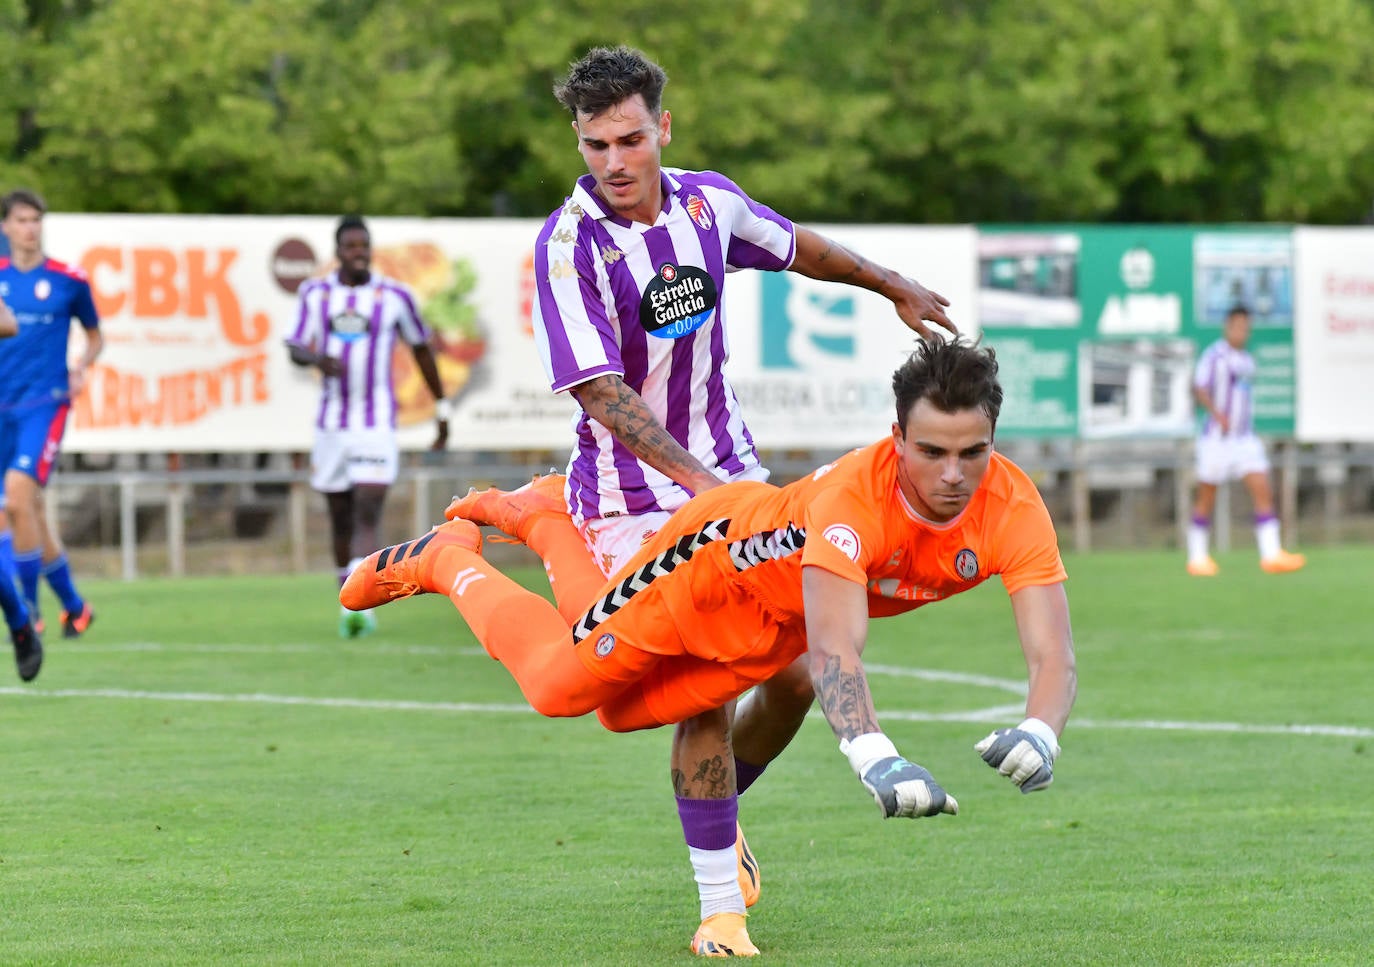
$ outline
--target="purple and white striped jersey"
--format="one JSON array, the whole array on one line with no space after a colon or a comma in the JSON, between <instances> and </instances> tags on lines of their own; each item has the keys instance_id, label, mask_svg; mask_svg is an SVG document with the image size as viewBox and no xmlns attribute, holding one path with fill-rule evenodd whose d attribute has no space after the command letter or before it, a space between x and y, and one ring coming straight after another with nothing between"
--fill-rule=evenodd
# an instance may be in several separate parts
<instances>
[{"instance_id":1,"label":"purple and white striped jersey","mask_svg":"<svg viewBox=\"0 0 1374 967\"><path fill-rule=\"evenodd\" d=\"M1224 435L1232 437L1246 436L1253 433L1253 415L1252 382L1257 368L1253 357L1247 350L1234 348L1224 339L1218 339L1203 351L1195 368L1194 386L1205 391L1210 395L1215 409L1225 414L1229 423L1229 431ZM1209 412L1202 429L1204 435L1222 436L1219 424Z\"/></svg>"},{"instance_id":2,"label":"purple and white striped jersey","mask_svg":"<svg viewBox=\"0 0 1374 967\"><path fill-rule=\"evenodd\" d=\"M718 173L663 168L663 210L653 226L629 221L603 207L591 175L582 176L569 200L546 221L535 248L536 300L533 315L535 338L553 390L560 393L604 374L617 374L642 397L674 439L723 480L757 467L759 459L736 397L722 370L729 355L722 301L726 274L740 269L785 270L796 255L793 223L745 195L737 185ZM576 423L577 442L568 466L571 511L584 519L676 509L690 495L667 477L637 459L602 426L582 413Z\"/></svg>"},{"instance_id":3,"label":"purple and white striped jersey","mask_svg":"<svg viewBox=\"0 0 1374 967\"><path fill-rule=\"evenodd\" d=\"M315 426L321 430L395 428L397 411L392 374L392 358L398 335L412 346L426 343L431 335L419 313L413 293L404 284L373 272L367 284L355 287L342 284L336 270L324 278L307 281L299 292L299 313L294 332L285 342L338 358L343 366L342 376L323 376L321 400Z\"/></svg>"}]
</instances>

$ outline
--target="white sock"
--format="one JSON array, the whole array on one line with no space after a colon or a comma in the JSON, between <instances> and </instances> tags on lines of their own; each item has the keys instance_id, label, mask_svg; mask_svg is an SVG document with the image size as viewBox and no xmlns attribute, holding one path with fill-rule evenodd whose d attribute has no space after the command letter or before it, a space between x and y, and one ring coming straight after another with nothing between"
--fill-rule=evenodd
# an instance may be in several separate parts
<instances>
[{"instance_id":1,"label":"white sock","mask_svg":"<svg viewBox=\"0 0 1374 967\"><path fill-rule=\"evenodd\" d=\"M1259 555L1262 560L1271 558L1277 555L1281 550L1280 531L1278 518L1271 518L1256 525L1255 530L1259 551Z\"/></svg>"},{"instance_id":2,"label":"white sock","mask_svg":"<svg viewBox=\"0 0 1374 967\"><path fill-rule=\"evenodd\" d=\"M1209 527L1199 525L1195 523L1190 523L1187 533L1187 544L1189 563L1199 563L1209 557Z\"/></svg>"},{"instance_id":3,"label":"white sock","mask_svg":"<svg viewBox=\"0 0 1374 967\"><path fill-rule=\"evenodd\" d=\"M745 906L738 880L738 863L734 844L723 849L711 850L689 847L691 861L698 886L701 916L703 920L712 915L724 912L745 913Z\"/></svg>"}]
</instances>

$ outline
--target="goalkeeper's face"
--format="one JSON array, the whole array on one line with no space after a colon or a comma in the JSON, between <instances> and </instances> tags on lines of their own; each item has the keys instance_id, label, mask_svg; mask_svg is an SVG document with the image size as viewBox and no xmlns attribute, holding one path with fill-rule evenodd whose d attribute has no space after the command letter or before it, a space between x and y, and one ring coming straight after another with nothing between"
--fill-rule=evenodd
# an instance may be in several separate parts
<instances>
[{"instance_id":1,"label":"goalkeeper's face","mask_svg":"<svg viewBox=\"0 0 1374 967\"><path fill-rule=\"evenodd\" d=\"M596 192L616 214L631 220L654 224L662 207L661 172L661 149L671 141L670 114L663 110L656 115L647 108L641 95L637 94L597 115L579 113L573 125L578 135L579 150L596 184Z\"/></svg>"},{"instance_id":2,"label":"goalkeeper's face","mask_svg":"<svg viewBox=\"0 0 1374 967\"><path fill-rule=\"evenodd\" d=\"M993 450L993 425L981 408L944 413L923 396L912 408L908 416L905 434L894 422L892 432L899 460L899 484L904 495L917 513L928 519L939 522L950 520L964 510L985 476Z\"/></svg>"}]
</instances>

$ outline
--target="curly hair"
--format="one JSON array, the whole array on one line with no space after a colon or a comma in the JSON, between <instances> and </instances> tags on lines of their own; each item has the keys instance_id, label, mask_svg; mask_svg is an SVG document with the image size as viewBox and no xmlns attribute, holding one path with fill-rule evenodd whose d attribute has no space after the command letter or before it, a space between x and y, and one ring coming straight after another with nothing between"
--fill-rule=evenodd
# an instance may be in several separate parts
<instances>
[{"instance_id":1,"label":"curly hair","mask_svg":"<svg viewBox=\"0 0 1374 967\"><path fill-rule=\"evenodd\" d=\"M949 413L980 408L988 417L995 429L1003 399L1003 391L997 378L998 368L994 350L960 338L946 339L921 340L917 348L893 374L892 383L899 429L905 434L909 415L918 401L925 399L942 412Z\"/></svg>"},{"instance_id":2,"label":"curly hair","mask_svg":"<svg viewBox=\"0 0 1374 967\"><path fill-rule=\"evenodd\" d=\"M657 116L661 109L662 93L667 80L666 72L637 49L622 45L611 48L594 47L580 60L570 65L566 79L554 87L554 95L575 117L580 114L594 117L636 94L641 95L650 113Z\"/></svg>"}]
</instances>

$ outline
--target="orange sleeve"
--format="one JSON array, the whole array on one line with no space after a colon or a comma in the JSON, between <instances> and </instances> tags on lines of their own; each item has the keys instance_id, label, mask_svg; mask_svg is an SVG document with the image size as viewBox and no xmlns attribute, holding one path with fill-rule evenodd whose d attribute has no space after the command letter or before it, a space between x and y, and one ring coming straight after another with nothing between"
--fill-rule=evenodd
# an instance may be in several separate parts
<instances>
[{"instance_id":1,"label":"orange sleeve","mask_svg":"<svg viewBox=\"0 0 1374 967\"><path fill-rule=\"evenodd\" d=\"M1066 580L1067 576L1058 548L1056 531L1047 509L1038 491L1028 479L1015 478L1013 490L997 542L997 564L995 568L1000 574L1007 593L1012 594L1025 587L1056 584Z\"/></svg>"},{"instance_id":2,"label":"orange sleeve","mask_svg":"<svg viewBox=\"0 0 1374 967\"><path fill-rule=\"evenodd\" d=\"M807 539L801 557L802 566L817 566L861 585L867 585L869 568L882 540L883 532L879 518L865 501L849 487L837 486L824 489L807 504L804 516Z\"/></svg>"}]
</instances>

